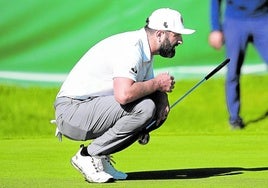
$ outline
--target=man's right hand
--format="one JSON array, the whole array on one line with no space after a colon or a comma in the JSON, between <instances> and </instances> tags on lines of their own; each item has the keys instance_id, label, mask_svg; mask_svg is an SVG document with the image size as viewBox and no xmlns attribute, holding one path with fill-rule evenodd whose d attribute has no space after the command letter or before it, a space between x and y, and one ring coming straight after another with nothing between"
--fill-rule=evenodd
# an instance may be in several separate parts
<instances>
[{"instance_id":1,"label":"man's right hand","mask_svg":"<svg viewBox=\"0 0 268 188\"><path fill-rule=\"evenodd\" d=\"M158 75L155 78L156 83L158 84L159 88L158 90L162 92L172 92L172 89L174 89L175 81L174 82L174 77L170 75L168 74L170 73L162 73Z\"/></svg>"},{"instance_id":2,"label":"man's right hand","mask_svg":"<svg viewBox=\"0 0 268 188\"><path fill-rule=\"evenodd\" d=\"M212 31L209 35L209 44L214 48L218 50L223 46L224 40L224 36L222 32L220 31Z\"/></svg>"}]
</instances>

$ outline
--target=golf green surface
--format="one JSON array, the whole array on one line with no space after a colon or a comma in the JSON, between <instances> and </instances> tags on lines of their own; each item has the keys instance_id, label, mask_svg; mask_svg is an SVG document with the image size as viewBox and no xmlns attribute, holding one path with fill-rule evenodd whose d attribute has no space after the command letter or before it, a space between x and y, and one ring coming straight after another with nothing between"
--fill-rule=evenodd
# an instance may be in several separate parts
<instances>
[{"instance_id":1,"label":"golf green surface","mask_svg":"<svg viewBox=\"0 0 268 188\"><path fill-rule=\"evenodd\" d=\"M0 144L1 148L1 156L0 187L264 187L268 185L268 150L267 152L268 139L267 135L246 135L241 132L233 132L232 134L224 135L189 135L185 136L181 135L169 135L162 136L152 134L151 141L147 146L143 146L136 143L124 151L114 155L115 165L118 169L128 173L128 179L124 181L117 181L113 183L103 184L95 184L86 182L80 173L73 168L69 162L71 157L78 149L80 142L75 142L65 139L61 143L55 138L31 139L21 139L1 140Z\"/></svg>"}]
</instances>

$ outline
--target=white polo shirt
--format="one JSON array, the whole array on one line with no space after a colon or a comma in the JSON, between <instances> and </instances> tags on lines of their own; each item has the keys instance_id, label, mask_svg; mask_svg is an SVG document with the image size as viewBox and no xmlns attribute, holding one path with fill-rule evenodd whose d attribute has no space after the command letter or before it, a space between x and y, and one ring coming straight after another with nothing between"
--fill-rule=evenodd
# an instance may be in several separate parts
<instances>
[{"instance_id":1,"label":"white polo shirt","mask_svg":"<svg viewBox=\"0 0 268 188\"><path fill-rule=\"evenodd\" d=\"M101 41L91 48L86 53L78 62L71 71L64 82L57 96L58 97L66 96L71 98L84 99L94 96L100 96L113 95L113 78L118 77L123 77L131 79L136 82L140 82L154 78L152 62L153 60L150 50L146 33L143 27L141 30L127 32L111 36Z\"/></svg>"}]
</instances>

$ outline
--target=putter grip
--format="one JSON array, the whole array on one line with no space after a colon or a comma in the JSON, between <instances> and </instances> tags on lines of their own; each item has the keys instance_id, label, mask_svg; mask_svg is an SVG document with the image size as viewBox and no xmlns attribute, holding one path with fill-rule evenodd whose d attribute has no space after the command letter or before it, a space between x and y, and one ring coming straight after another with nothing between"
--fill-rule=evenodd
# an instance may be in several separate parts
<instances>
[{"instance_id":1,"label":"putter grip","mask_svg":"<svg viewBox=\"0 0 268 188\"><path fill-rule=\"evenodd\" d=\"M224 61L212 71L204 78L207 80L217 72L228 63L229 63L230 59L228 58Z\"/></svg>"}]
</instances>

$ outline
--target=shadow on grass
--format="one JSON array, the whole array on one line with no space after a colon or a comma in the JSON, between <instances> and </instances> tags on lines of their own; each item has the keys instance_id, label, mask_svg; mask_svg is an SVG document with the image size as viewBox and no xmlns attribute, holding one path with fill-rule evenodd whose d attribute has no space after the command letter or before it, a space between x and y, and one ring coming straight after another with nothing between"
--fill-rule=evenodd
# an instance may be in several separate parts
<instances>
[{"instance_id":1,"label":"shadow on grass","mask_svg":"<svg viewBox=\"0 0 268 188\"><path fill-rule=\"evenodd\" d=\"M259 117L255 118L257 119L250 120L244 124L247 126L249 124L258 122L265 119L266 118L268 118L268 109L266 112Z\"/></svg>"},{"instance_id":2,"label":"shadow on grass","mask_svg":"<svg viewBox=\"0 0 268 188\"><path fill-rule=\"evenodd\" d=\"M127 172L128 176L127 180L151 180L158 179L156 180L167 179L192 179L207 178L217 176L222 176L237 175L242 174L246 171L267 171L268 167L252 168L232 167L217 167L215 168L204 168L188 169L168 170L153 171L133 172L128 173Z\"/></svg>"}]
</instances>

